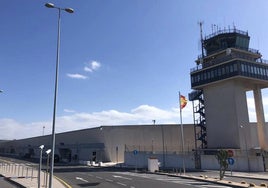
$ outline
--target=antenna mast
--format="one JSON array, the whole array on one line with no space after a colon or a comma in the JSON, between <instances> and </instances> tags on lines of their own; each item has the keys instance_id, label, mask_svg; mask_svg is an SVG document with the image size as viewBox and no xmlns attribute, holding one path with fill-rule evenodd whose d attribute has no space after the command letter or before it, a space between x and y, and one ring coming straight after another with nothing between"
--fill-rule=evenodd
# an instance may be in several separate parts
<instances>
[{"instance_id":1,"label":"antenna mast","mask_svg":"<svg viewBox=\"0 0 268 188\"><path fill-rule=\"evenodd\" d=\"M204 57L204 51L203 38L203 33L202 28L203 22L198 22L198 23L200 27L200 36L201 44L202 56L202 60Z\"/></svg>"}]
</instances>

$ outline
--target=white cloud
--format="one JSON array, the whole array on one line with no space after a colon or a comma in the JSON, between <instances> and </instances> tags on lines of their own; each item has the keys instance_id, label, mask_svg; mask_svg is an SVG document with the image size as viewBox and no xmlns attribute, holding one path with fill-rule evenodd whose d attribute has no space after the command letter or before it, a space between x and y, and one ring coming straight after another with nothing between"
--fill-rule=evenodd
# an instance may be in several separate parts
<instances>
[{"instance_id":1,"label":"white cloud","mask_svg":"<svg viewBox=\"0 0 268 188\"><path fill-rule=\"evenodd\" d=\"M73 74L67 73L67 76L71 78L78 79L86 79L89 77L79 74Z\"/></svg>"},{"instance_id":2,"label":"white cloud","mask_svg":"<svg viewBox=\"0 0 268 188\"><path fill-rule=\"evenodd\" d=\"M98 70L101 66L102 65L98 62L96 61L92 61L88 63L87 63L85 67L84 66L84 71L88 72L92 72Z\"/></svg>"},{"instance_id":3,"label":"white cloud","mask_svg":"<svg viewBox=\"0 0 268 188\"><path fill-rule=\"evenodd\" d=\"M64 109L64 112L70 113L74 113L76 111L69 109Z\"/></svg>"},{"instance_id":4,"label":"white cloud","mask_svg":"<svg viewBox=\"0 0 268 188\"><path fill-rule=\"evenodd\" d=\"M156 124L175 123L179 123L179 109L173 108L168 110L164 110L153 106L147 105L141 105L127 112L122 112L115 110L108 110L97 112L88 113L82 112L83 113L78 113L72 110L65 109L64 112L73 112L69 115L61 116L56 118L56 133L88 128L97 127L103 125L113 125L146 124L152 124L152 120L156 120ZM28 124L19 123L15 120L9 119L0 119L0 139L17 139L43 135L42 134L43 126L45 126L45 134L51 134L51 128L52 122L49 121L45 122L35 122ZM185 123L192 123L192 115L189 115L188 111L191 112L191 110L187 110L185 107L183 115L185 119Z\"/></svg>"},{"instance_id":5,"label":"white cloud","mask_svg":"<svg viewBox=\"0 0 268 188\"><path fill-rule=\"evenodd\" d=\"M254 122L258 121L256 119L256 115L255 104L253 96L247 98L247 102L249 117L250 122ZM268 109L268 98L267 96L263 96L263 106L264 110L265 120L268 121L268 111L265 109Z\"/></svg>"},{"instance_id":6,"label":"white cloud","mask_svg":"<svg viewBox=\"0 0 268 188\"><path fill-rule=\"evenodd\" d=\"M69 109L65 109L64 111L70 113L64 116L56 117L56 133L69 131L89 128L96 127L103 125L113 125L146 124L152 124L152 120L156 120L156 124L180 124L180 113L178 107L167 109L162 109L149 105L145 104L139 106L132 109L128 112L124 112L112 109L98 112L87 113L85 112L78 112ZM0 139L17 139L43 135L42 134L43 126L45 126L45 134L51 134L51 127L52 123L50 120L46 122L36 122L25 124L17 121L13 119L0 119ZM193 123L192 106L189 101L187 105L182 111L182 115L184 124ZM253 98L249 96L248 101L248 105L250 121L256 121L254 102ZM268 97L263 97L264 109L268 109ZM268 111L265 115L266 119L268 118Z\"/></svg>"},{"instance_id":7,"label":"white cloud","mask_svg":"<svg viewBox=\"0 0 268 188\"><path fill-rule=\"evenodd\" d=\"M94 61L93 61L86 63L86 64L84 68L84 71L87 72L91 72L91 73L98 70L101 66L100 62ZM84 75L76 73L75 74L67 73L67 76L74 79L87 79L88 77Z\"/></svg>"},{"instance_id":8,"label":"white cloud","mask_svg":"<svg viewBox=\"0 0 268 188\"><path fill-rule=\"evenodd\" d=\"M43 127L51 127L50 122L36 122L28 124L24 124L12 119L4 118L6 119L0 119L0 136L1 140L10 139L18 139L30 137L38 136L43 134Z\"/></svg>"},{"instance_id":9,"label":"white cloud","mask_svg":"<svg viewBox=\"0 0 268 188\"><path fill-rule=\"evenodd\" d=\"M101 64L100 63L96 61L92 61L91 65L93 70L96 70L100 68Z\"/></svg>"},{"instance_id":10,"label":"white cloud","mask_svg":"<svg viewBox=\"0 0 268 188\"><path fill-rule=\"evenodd\" d=\"M142 105L136 108L131 111L134 116L142 120L147 122L151 120L156 120L156 124L159 118L161 120L174 119L178 119L179 114L175 111L177 110L172 109L168 111L157 108L153 106L146 105Z\"/></svg>"},{"instance_id":11,"label":"white cloud","mask_svg":"<svg viewBox=\"0 0 268 188\"><path fill-rule=\"evenodd\" d=\"M252 97L248 97L247 99L248 113L250 122L256 122L256 116L255 107L254 98Z\"/></svg>"},{"instance_id":12,"label":"white cloud","mask_svg":"<svg viewBox=\"0 0 268 188\"><path fill-rule=\"evenodd\" d=\"M84 67L84 71L89 72L93 72L92 69L86 66Z\"/></svg>"}]
</instances>

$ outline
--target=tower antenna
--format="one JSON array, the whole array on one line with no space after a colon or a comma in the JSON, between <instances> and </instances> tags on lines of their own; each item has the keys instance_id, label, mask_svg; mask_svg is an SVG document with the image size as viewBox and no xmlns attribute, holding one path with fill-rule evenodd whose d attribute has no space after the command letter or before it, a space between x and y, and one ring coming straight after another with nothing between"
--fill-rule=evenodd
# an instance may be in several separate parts
<instances>
[{"instance_id":1,"label":"tower antenna","mask_svg":"<svg viewBox=\"0 0 268 188\"><path fill-rule=\"evenodd\" d=\"M203 22L198 22L198 23L200 27L200 36L201 44L202 56L202 60L204 57L204 51L203 38L203 32L202 28Z\"/></svg>"}]
</instances>

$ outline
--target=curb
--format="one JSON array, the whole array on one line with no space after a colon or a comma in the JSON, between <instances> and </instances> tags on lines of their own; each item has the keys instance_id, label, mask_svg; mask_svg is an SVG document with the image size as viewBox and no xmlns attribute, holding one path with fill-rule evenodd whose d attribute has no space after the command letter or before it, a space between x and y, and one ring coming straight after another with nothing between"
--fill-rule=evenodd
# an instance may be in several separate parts
<instances>
[{"instance_id":1,"label":"curb","mask_svg":"<svg viewBox=\"0 0 268 188\"><path fill-rule=\"evenodd\" d=\"M230 186L236 188L241 188L250 187L251 185L250 183L246 183L246 181L244 184L237 182L228 181L224 182L218 182L221 180L217 179L212 179L214 178L208 179L208 177L204 176L199 177L195 176L180 175L176 175L164 173L160 173L158 172L154 174L164 175L172 177L178 177L186 179L192 179L204 182L208 182L220 185ZM260 186L254 186L257 187L262 187Z\"/></svg>"},{"instance_id":2,"label":"curb","mask_svg":"<svg viewBox=\"0 0 268 188\"><path fill-rule=\"evenodd\" d=\"M72 188L72 186L71 186L66 182L60 178L56 176L53 177L56 179L61 183L67 188Z\"/></svg>"},{"instance_id":3,"label":"curb","mask_svg":"<svg viewBox=\"0 0 268 188\"><path fill-rule=\"evenodd\" d=\"M259 180L268 181L268 178L252 177L251 175L250 177L246 176L246 177L250 179ZM245 176L236 175L231 175L233 176L229 175L225 175L225 176L230 177L236 177L241 178L245 178Z\"/></svg>"},{"instance_id":4,"label":"curb","mask_svg":"<svg viewBox=\"0 0 268 188\"><path fill-rule=\"evenodd\" d=\"M198 180L204 182L208 182L220 185L230 186L236 188L243 188L248 187L248 184L239 185L235 185L235 184L239 184L238 182L234 182L228 181L226 183L224 182L218 182L222 180L217 179L214 179L212 178L213 180L206 179L208 177L203 176L205 177L201 177L187 176L178 176L185 179L193 179ZM215 180L216 181L212 181L214 180Z\"/></svg>"},{"instance_id":5,"label":"curb","mask_svg":"<svg viewBox=\"0 0 268 188\"><path fill-rule=\"evenodd\" d=\"M15 181L14 181L9 177L4 177L4 181L5 180L18 187L19 188L28 188L20 184Z\"/></svg>"}]
</instances>

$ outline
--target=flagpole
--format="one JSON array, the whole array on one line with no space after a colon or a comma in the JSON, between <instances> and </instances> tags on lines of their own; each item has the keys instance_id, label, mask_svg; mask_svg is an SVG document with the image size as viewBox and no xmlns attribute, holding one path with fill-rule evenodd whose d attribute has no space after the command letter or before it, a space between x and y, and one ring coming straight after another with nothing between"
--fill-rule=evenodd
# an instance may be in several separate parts
<instances>
[{"instance_id":1,"label":"flagpole","mask_svg":"<svg viewBox=\"0 0 268 188\"><path fill-rule=\"evenodd\" d=\"M183 168L183 172L185 175L185 163L184 148L184 134L183 127L182 118L182 114L181 99L181 95L179 91L179 99L180 103L179 101L180 113L180 121L181 135L182 148L182 152L183 158L182 157Z\"/></svg>"}]
</instances>

